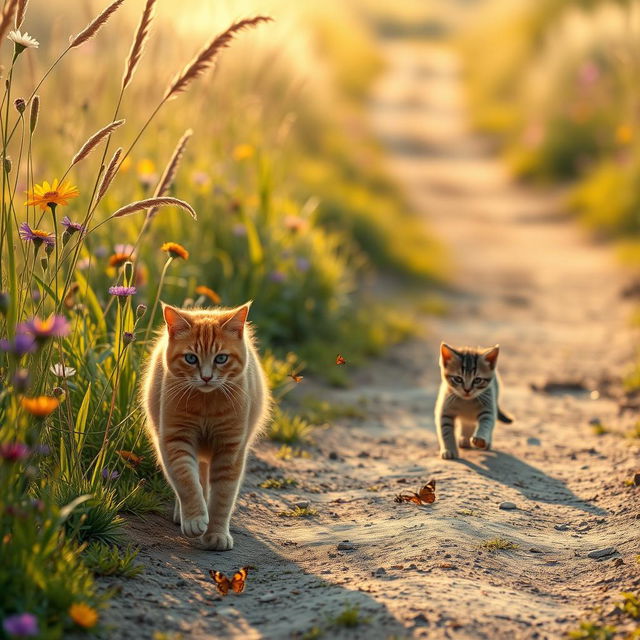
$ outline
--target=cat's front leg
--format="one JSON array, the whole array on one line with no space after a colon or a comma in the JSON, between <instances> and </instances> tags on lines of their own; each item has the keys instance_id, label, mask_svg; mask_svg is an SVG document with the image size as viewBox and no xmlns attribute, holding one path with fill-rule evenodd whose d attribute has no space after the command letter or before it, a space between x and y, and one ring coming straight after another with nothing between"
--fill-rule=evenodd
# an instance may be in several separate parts
<instances>
[{"instance_id":1,"label":"cat's front leg","mask_svg":"<svg viewBox=\"0 0 640 640\"><path fill-rule=\"evenodd\" d=\"M205 500L199 479L199 467L196 455L195 446L188 437L174 435L162 438L160 448L163 465L170 483L177 497L177 504L174 510L174 522L179 503L179 519L183 534L188 537L198 537L206 531L209 519Z\"/></svg>"},{"instance_id":2,"label":"cat's front leg","mask_svg":"<svg viewBox=\"0 0 640 640\"><path fill-rule=\"evenodd\" d=\"M486 450L490 449L492 440L492 435L496 420L496 410L485 409L479 413L477 426L471 440L472 445L477 448Z\"/></svg>"},{"instance_id":3,"label":"cat's front leg","mask_svg":"<svg viewBox=\"0 0 640 640\"><path fill-rule=\"evenodd\" d=\"M458 451L455 439L455 416L449 414L443 411L436 414L436 421L437 433L440 446L440 454L443 459L453 459L458 458Z\"/></svg>"},{"instance_id":4,"label":"cat's front leg","mask_svg":"<svg viewBox=\"0 0 640 640\"><path fill-rule=\"evenodd\" d=\"M230 520L237 497L244 472L247 451L245 443L232 443L223 446L215 453L209 469L210 494L208 506L209 510L209 524L205 533L200 539L201 546L207 549L221 551L233 549L234 541L229 530Z\"/></svg>"}]
</instances>

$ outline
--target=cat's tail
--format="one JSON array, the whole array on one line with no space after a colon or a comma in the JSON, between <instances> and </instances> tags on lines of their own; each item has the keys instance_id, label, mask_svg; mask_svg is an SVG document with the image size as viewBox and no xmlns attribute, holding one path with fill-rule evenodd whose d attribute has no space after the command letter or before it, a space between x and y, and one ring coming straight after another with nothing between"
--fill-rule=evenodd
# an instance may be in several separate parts
<instances>
[{"instance_id":1,"label":"cat's tail","mask_svg":"<svg viewBox=\"0 0 640 640\"><path fill-rule=\"evenodd\" d=\"M513 423L514 419L511 415L505 412L501 409L498 406L498 411L497 416L498 420L504 423L509 424Z\"/></svg>"}]
</instances>

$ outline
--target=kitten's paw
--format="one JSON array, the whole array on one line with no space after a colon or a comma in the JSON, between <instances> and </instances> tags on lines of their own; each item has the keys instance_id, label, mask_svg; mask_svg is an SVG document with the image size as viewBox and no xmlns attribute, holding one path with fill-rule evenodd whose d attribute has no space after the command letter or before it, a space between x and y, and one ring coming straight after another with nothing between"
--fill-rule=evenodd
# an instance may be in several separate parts
<instances>
[{"instance_id":1,"label":"kitten's paw","mask_svg":"<svg viewBox=\"0 0 640 640\"><path fill-rule=\"evenodd\" d=\"M471 440L472 445L476 448L486 450L490 449L491 443L482 438L478 437L473 437Z\"/></svg>"},{"instance_id":2,"label":"kitten's paw","mask_svg":"<svg viewBox=\"0 0 640 640\"><path fill-rule=\"evenodd\" d=\"M181 521L181 527L184 535L191 538L196 538L202 535L207 529L209 518L206 512L191 518L188 518L182 514Z\"/></svg>"},{"instance_id":3,"label":"kitten's paw","mask_svg":"<svg viewBox=\"0 0 640 640\"><path fill-rule=\"evenodd\" d=\"M455 459L458 457L458 453L455 451L447 449L443 449L440 453L442 459Z\"/></svg>"},{"instance_id":4,"label":"kitten's paw","mask_svg":"<svg viewBox=\"0 0 640 640\"><path fill-rule=\"evenodd\" d=\"M462 448L466 449L471 448L471 443L469 438L467 437L460 437L458 440L458 444L460 448Z\"/></svg>"},{"instance_id":5,"label":"kitten's paw","mask_svg":"<svg viewBox=\"0 0 640 640\"><path fill-rule=\"evenodd\" d=\"M198 546L207 550L222 551L231 550L234 545L234 540L230 533L221 532L207 532L198 539Z\"/></svg>"},{"instance_id":6,"label":"kitten's paw","mask_svg":"<svg viewBox=\"0 0 640 640\"><path fill-rule=\"evenodd\" d=\"M178 502L176 499L174 506L172 521L174 522L174 524L180 525L181 520L180 515L180 507Z\"/></svg>"}]
</instances>

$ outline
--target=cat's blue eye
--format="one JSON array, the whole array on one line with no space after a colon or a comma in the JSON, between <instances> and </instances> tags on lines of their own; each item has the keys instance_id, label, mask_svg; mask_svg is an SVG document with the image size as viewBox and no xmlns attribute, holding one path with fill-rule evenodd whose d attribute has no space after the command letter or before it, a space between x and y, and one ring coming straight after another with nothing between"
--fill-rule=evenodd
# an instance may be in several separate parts
<instances>
[{"instance_id":1,"label":"cat's blue eye","mask_svg":"<svg viewBox=\"0 0 640 640\"><path fill-rule=\"evenodd\" d=\"M217 364L224 364L228 359L228 354L226 354L220 353L215 356L214 361Z\"/></svg>"},{"instance_id":2,"label":"cat's blue eye","mask_svg":"<svg viewBox=\"0 0 640 640\"><path fill-rule=\"evenodd\" d=\"M195 354L191 353L187 353L183 356L185 360L188 364L193 365L197 364L198 360L197 356Z\"/></svg>"}]
</instances>

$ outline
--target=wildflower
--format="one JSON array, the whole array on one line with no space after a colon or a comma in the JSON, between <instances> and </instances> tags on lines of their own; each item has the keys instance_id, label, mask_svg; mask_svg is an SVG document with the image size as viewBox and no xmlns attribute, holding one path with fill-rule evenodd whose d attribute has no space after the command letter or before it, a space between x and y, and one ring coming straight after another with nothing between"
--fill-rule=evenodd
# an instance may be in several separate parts
<instances>
[{"instance_id":1,"label":"wildflower","mask_svg":"<svg viewBox=\"0 0 640 640\"><path fill-rule=\"evenodd\" d=\"M270 272L268 276L269 280L275 283L283 283L286 279L286 274L283 272L279 270L274 270Z\"/></svg>"},{"instance_id":2,"label":"wildflower","mask_svg":"<svg viewBox=\"0 0 640 640\"><path fill-rule=\"evenodd\" d=\"M304 273L310 269L311 264L309 260L305 258L301 257L300 257L296 259L296 266L298 270Z\"/></svg>"},{"instance_id":3,"label":"wildflower","mask_svg":"<svg viewBox=\"0 0 640 640\"><path fill-rule=\"evenodd\" d=\"M130 261L132 257L131 254L121 253L115 253L110 256L108 263L110 267L117 268L123 266L126 262Z\"/></svg>"},{"instance_id":4,"label":"wildflower","mask_svg":"<svg viewBox=\"0 0 640 640\"><path fill-rule=\"evenodd\" d=\"M24 99L22 98L16 98L14 101L14 106L16 109L20 114L24 113L24 112L26 108L26 103Z\"/></svg>"},{"instance_id":5,"label":"wildflower","mask_svg":"<svg viewBox=\"0 0 640 640\"><path fill-rule=\"evenodd\" d=\"M598 82L601 74L599 66L591 61L587 61L582 65L578 71L578 79L581 85L586 88L590 88Z\"/></svg>"},{"instance_id":6,"label":"wildflower","mask_svg":"<svg viewBox=\"0 0 640 640\"><path fill-rule=\"evenodd\" d=\"M247 234L247 229L245 225L241 223L238 223L233 225L232 230L232 234L237 237L245 237Z\"/></svg>"},{"instance_id":7,"label":"wildflower","mask_svg":"<svg viewBox=\"0 0 640 640\"><path fill-rule=\"evenodd\" d=\"M80 626L88 629L93 627L96 625L98 618L98 614L95 609L85 603L73 603L69 610L69 614L74 623Z\"/></svg>"},{"instance_id":8,"label":"wildflower","mask_svg":"<svg viewBox=\"0 0 640 640\"><path fill-rule=\"evenodd\" d=\"M38 48L40 43L26 32L22 33L18 30L11 30L6 38L10 40L15 44L15 53L18 54L28 48Z\"/></svg>"},{"instance_id":9,"label":"wildflower","mask_svg":"<svg viewBox=\"0 0 640 640\"><path fill-rule=\"evenodd\" d=\"M12 378L12 383L14 390L19 393L24 393L28 389L30 382L30 375L28 369L21 368L16 371Z\"/></svg>"},{"instance_id":10,"label":"wildflower","mask_svg":"<svg viewBox=\"0 0 640 640\"><path fill-rule=\"evenodd\" d=\"M111 481L112 480L116 480L120 475L120 473L116 470L111 471L107 468L103 468L102 473L102 478L105 480Z\"/></svg>"},{"instance_id":11,"label":"wildflower","mask_svg":"<svg viewBox=\"0 0 640 640\"><path fill-rule=\"evenodd\" d=\"M34 353L37 349L37 345L33 336L29 334L19 333L12 340L4 339L0 340L0 350L10 353L18 357L21 357L28 353Z\"/></svg>"},{"instance_id":12,"label":"wildflower","mask_svg":"<svg viewBox=\"0 0 640 640\"><path fill-rule=\"evenodd\" d=\"M61 224L65 227L67 232L72 235L74 233L79 232L83 234L85 233L85 226L80 223L71 221L68 216L64 216L62 220L61 219Z\"/></svg>"},{"instance_id":13,"label":"wildflower","mask_svg":"<svg viewBox=\"0 0 640 640\"><path fill-rule=\"evenodd\" d=\"M294 233L301 232L305 231L308 227L308 223L305 219L298 216L293 215L289 215L284 217L283 223L286 229Z\"/></svg>"},{"instance_id":14,"label":"wildflower","mask_svg":"<svg viewBox=\"0 0 640 640\"><path fill-rule=\"evenodd\" d=\"M143 304L139 304L136 308L136 318L140 319L144 316L147 310L147 305Z\"/></svg>"},{"instance_id":15,"label":"wildflower","mask_svg":"<svg viewBox=\"0 0 640 640\"><path fill-rule=\"evenodd\" d=\"M126 156L120 164L118 171L120 171L124 173L128 171L131 167L133 162L130 156Z\"/></svg>"},{"instance_id":16,"label":"wildflower","mask_svg":"<svg viewBox=\"0 0 640 640\"><path fill-rule=\"evenodd\" d=\"M133 295L137 293L136 287L132 286L124 286L121 285L117 286L113 286L108 289L108 293L111 295L116 296L123 298Z\"/></svg>"},{"instance_id":17,"label":"wildflower","mask_svg":"<svg viewBox=\"0 0 640 640\"><path fill-rule=\"evenodd\" d=\"M245 160L251 158L255 154L255 150L253 146L245 143L246 144L239 144L234 148L232 153L233 157L236 161L240 161Z\"/></svg>"},{"instance_id":18,"label":"wildflower","mask_svg":"<svg viewBox=\"0 0 640 640\"><path fill-rule=\"evenodd\" d=\"M39 635L38 621L35 615L28 613L23 613L21 614L15 614L4 619L3 624L3 629L8 635L16 637L29 637Z\"/></svg>"},{"instance_id":19,"label":"wildflower","mask_svg":"<svg viewBox=\"0 0 640 640\"><path fill-rule=\"evenodd\" d=\"M131 343L135 341L136 338L134 333L126 331L124 332L123 333L123 341L125 345L131 344Z\"/></svg>"},{"instance_id":20,"label":"wildflower","mask_svg":"<svg viewBox=\"0 0 640 640\"><path fill-rule=\"evenodd\" d=\"M54 397L55 398L61 403L65 400L66 396L66 392L65 391L62 387L57 386L52 389L52 393Z\"/></svg>"},{"instance_id":21,"label":"wildflower","mask_svg":"<svg viewBox=\"0 0 640 640\"><path fill-rule=\"evenodd\" d=\"M166 242L162 245L161 250L166 252L173 258L180 258L184 260L188 260L189 256L189 252L181 245L177 243L173 242Z\"/></svg>"},{"instance_id":22,"label":"wildflower","mask_svg":"<svg viewBox=\"0 0 640 640\"><path fill-rule=\"evenodd\" d=\"M25 222L20 225L19 236L25 241L29 241L33 242L36 249L39 249L42 244L53 247L55 244L55 236L47 232L37 229L33 229Z\"/></svg>"},{"instance_id":23,"label":"wildflower","mask_svg":"<svg viewBox=\"0 0 640 640\"><path fill-rule=\"evenodd\" d=\"M616 129L615 134L616 142L620 145L624 145L628 144L633 140L634 134L633 128L629 125L621 124Z\"/></svg>"},{"instance_id":24,"label":"wildflower","mask_svg":"<svg viewBox=\"0 0 640 640\"><path fill-rule=\"evenodd\" d=\"M147 188L152 184L158 180L158 174L154 163L148 159L143 159L138 162L137 167L137 171L138 177L143 186Z\"/></svg>"},{"instance_id":25,"label":"wildflower","mask_svg":"<svg viewBox=\"0 0 640 640\"><path fill-rule=\"evenodd\" d=\"M18 327L19 332L33 335L36 339L41 341L53 337L64 337L69 333L70 327L67 319L63 316L51 314L47 319L43 320L37 317L31 319L24 323L21 323Z\"/></svg>"},{"instance_id":26,"label":"wildflower","mask_svg":"<svg viewBox=\"0 0 640 640\"><path fill-rule=\"evenodd\" d=\"M76 369L72 367L63 365L62 363L55 363L50 367L50 371L57 377L65 379L72 377L76 374Z\"/></svg>"},{"instance_id":27,"label":"wildflower","mask_svg":"<svg viewBox=\"0 0 640 640\"><path fill-rule=\"evenodd\" d=\"M24 397L21 398L21 404L24 409L35 417L44 418L53 412L59 406L60 402L57 398L46 396L32 397L34 398Z\"/></svg>"},{"instance_id":28,"label":"wildflower","mask_svg":"<svg viewBox=\"0 0 640 640\"><path fill-rule=\"evenodd\" d=\"M38 206L44 211L48 207L54 209L58 205L67 205L69 200L79 196L78 189L67 180L63 183L59 183L58 179L54 179L51 185L45 180L41 185L35 185L33 190L27 193L29 199L26 203L26 206Z\"/></svg>"},{"instance_id":29,"label":"wildflower","mask_svg":"<svg viewBox=\"0 0 640 640\"><path fill-rule=\"evenodd\" d=\"M201 285L196 287L195 292L196 293L202 296L208 297L214 304L220 304L221 298L215 291L208 287Z\"/></svg>"},{"instance_id":30,"label":"wildflower","mask_svg":"<svg viewBox=\"0 0 640 640\"><path fill-rule=\"evenodd\" d=\"M206 173L202 171L194 171L191 176L191 178L194 184L199 187L203 187L207 185L210 181L210 176Z\"/></svg>"},{"instance_id":31,"label":"wildflower","mask_svg":"<svg viewBox=\"0 0 640 640\"><path fill-rule=\"evenodd\" d=\"M0 445L0 458L10 462L15 462L24 459L29 455L30 451L29 447L25 444L20 442L6 442L1 444Z\"/></svg>"}]
</instances>

